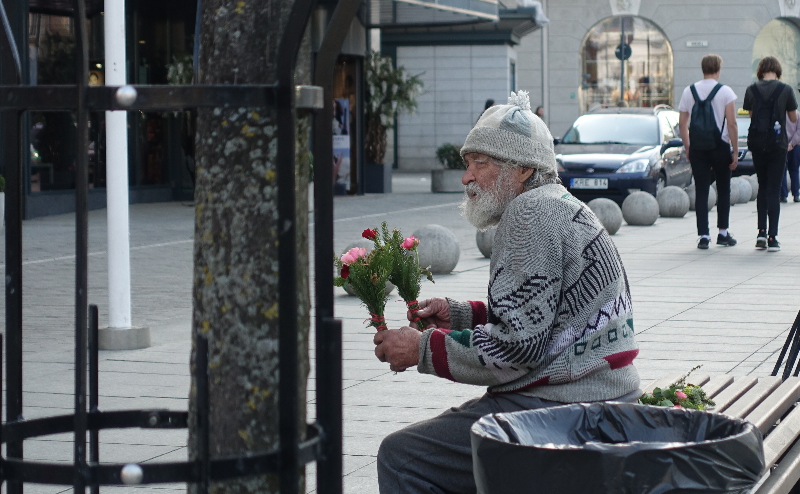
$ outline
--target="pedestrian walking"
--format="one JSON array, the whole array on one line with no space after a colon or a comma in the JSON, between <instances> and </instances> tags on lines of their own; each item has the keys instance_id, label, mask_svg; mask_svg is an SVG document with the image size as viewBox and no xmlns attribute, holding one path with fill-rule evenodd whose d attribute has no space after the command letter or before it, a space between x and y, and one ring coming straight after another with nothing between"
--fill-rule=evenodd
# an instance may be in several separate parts
<instances>
[{"instance_id":1,"label":"pedestrian walking","mask_svg":"<svg viewBox=\"0 0 800 494\"><path fill-rule=\"evenodd\" d=\"M750 112L751 122L748 133L748 148L752 155L759 186L757 198L757 224L758 230L756 248L775 252L780 250L781 246L777 239L780 210L780 190L782 177L785 173L788 147L789 143L785 124L787 119L794 123L797 123L797 103L791 87L779 81L782 71L780 62L774 57L768 55L759 62L757 73L758 81L748 87L745 94L743 108Z\"/></svg>"},{"instance_id":2,"label":"pedestrian walking","mask_svg":"<svg viewBox=\"0 0 800 494\"><path fill-rule=\"evenodd\" d=\"M791 183L791 190L794 202L800 202L800 126L797 122L793 122L787 118L786 121L787 137L789 141L787 158L786 163L786 168L782 176L781 195L781 202L787 202L789 193L789 186L786 173L788 172Z\"/></svg>"},{"instance_id":3,"label":"pedestrian walking","mask_svg":"<svg viewBox=\"0 0 800 494\"><path fill-rule=\"evenodd\" d=\"M680 115L679 128L686 155L690 162L696 190L696 200L695 205L697 230L699 237L697 248L708 249L710 241L708 217L708 196L711 183L717 181L717 226L719 230L716 243L723 246L734 246L737 242L728 230L730 207L730 185L731 173L738 165L738 128L736 123L734 103L737 97L731 88L718 82L721 73L722 57L710 53L701 59L701 67L704 78L684 89L679 106Z\"/></svg>"}]
</instances>

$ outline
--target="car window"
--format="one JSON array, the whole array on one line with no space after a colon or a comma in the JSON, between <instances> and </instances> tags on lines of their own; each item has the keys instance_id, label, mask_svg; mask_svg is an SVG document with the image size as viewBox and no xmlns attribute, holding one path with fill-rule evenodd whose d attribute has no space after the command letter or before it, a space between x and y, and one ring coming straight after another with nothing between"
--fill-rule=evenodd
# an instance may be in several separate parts
<instances>
[{"instance_id":1,"label":"car window","mask_svg":"<svg viewBox=\"0 0 800 494\"><path fill-rule=\"evenodd\" d=\"M675 137L675 135L673 132L672 126L664 112L658 114L658 119L660 123L660 128L662 136L662 143L667 142Z\"/></svg>"},{"instance_id":2,"label":"car window","mask_svg":"<svg viewBox=\"0 0 800 494\"><path fill-rule=\"evenodd\" d=\"M736 120L738 128L738 135L739 139L746 139L748 135L748 132L751 120L750 117L737 117Z\"/></svg>"},{"instance_id":3,"label":"car window","mask_svg":"<svg viewBox=\"0 0 800 494\"><path fill-rule=\"evenodd\" d=\"M562 144L613 144L654 145L661 144L660 136L656 118L652 115L614 114L588 114L578 118L561 140Z\"/></svg>"},{"instance_id":4,"label":"car window","mask_svg":"<svg viewBox=\"0 0 800 494\"><path fill-rule=\"evenodd\" d=\"M679 120L679 113L672 111L666 111L662 112L670 123L671 128L672 126L674 136L680 139Z\"/></svg>"}]
</instances>

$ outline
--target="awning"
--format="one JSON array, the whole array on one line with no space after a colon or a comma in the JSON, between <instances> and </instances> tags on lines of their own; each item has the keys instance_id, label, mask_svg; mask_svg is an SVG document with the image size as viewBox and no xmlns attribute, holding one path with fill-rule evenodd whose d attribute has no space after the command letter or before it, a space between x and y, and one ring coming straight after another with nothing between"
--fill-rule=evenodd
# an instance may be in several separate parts
<instances>
[{"instance_id":1,"label":"awning","mask_svg":"<svg viewBox=\"0 0 800 494\"><path fill-rule=\"evenodd\" d=\"M493 29L508 30L513 31L515 35L522 36L540 27L549 21L545 16L540 1L522 0L517 8L513 9L500 8L499 0L370 0L370 27L394 27L453 26L483 23L494 24Z\"/></svg>"}]
</instances>

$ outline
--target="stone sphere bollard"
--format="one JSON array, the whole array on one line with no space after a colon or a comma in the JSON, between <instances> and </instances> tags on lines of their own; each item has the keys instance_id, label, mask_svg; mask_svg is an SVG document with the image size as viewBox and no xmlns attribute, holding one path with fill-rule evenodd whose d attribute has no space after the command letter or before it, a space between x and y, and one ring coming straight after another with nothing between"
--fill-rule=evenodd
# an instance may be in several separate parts
<instances>
[{"instance_id":1,"label":"stone sphere bollard","mask_svg":"<svg viewBox=\"0 0 800 494\"><path fill-rule=\"evenodd\" d=\"M623 218L622 212L618 204L613 200L606 198L595 198L586 204L595 214L609 234L613 235L618 231L622 224Z\"/></svg>"},{"instance_id":2,"label":"stone sphere bollard","mask_svg":"<svg viewBox=\"0 0 800 494\"><path fill-rule=\"evenodd\" d=\"M668 186L661 190L657 196L657 200L659 207L660 216L665 217L671 217L682 218L689 210L689 196L682 188L675 186Z\"/></svg>"},{"instance_id":3,"label":"stone sphere bollard","mask_svg":"<svg viewBox=\"0 0 800 494\"><path fill-rule=\"evenodd\" d=\"M496 227L492 227L485 230L486 231L477 230L476 237L476 241L478 248L482 255L486 258L491 258L492 251L494 238L496 230Z\"/></svg>"},{"instance_id":4,"label":"stone sphere bollard","mask_svg":"<svg viewBox=\"0 0 800 494\"><path fill-rule=\"evenodd\" d=\"M731 179L731 186L734 187L735 186L739 188L739 194L737 203L742 204L749 202L752 194L752 189L749 181L741 177L735 177Z\"/></svg>"},{"instance_id":5,"label":"stone sphere bollard","mask_svg":"<svg viewBox=\"0 0 800 494\"><path fill-rule=\"evenodd\" d=\"M457 264L460 257L460 248L456 236L448 229L440 225L430 224L422 227L413 232L413 236L420 240L418 248L420 266L430 266L432 274L447 274L451 272Z\"/></svg>"},{"instance_id":6,"label":"stone sphere bollard","mask_svg":"<svg viewBox=\"0 0 800 494\"><path fill-rule=\"evenodd\" d=\"M365 239L360 239L351 243L340 253L340 257L351 249L354 248L366 248L368 254L374 248L374 244L371 240ZM355 296L355 293L351 285L348 284L344 286L344 290L351 296ZM386 284L386 293L388 294L392 292L395 288L393 284L387 281ZM334 275L338 276L340 274L338 272Z\"/></svg>"},{"instance_id":7,"label":"stone sphere bollard","mask_svg":"<svg viewBox=\"0 0 800 494\"><path fill-rule=\"evenodd\" d=\"M688 195L690 200L690 210L695 211L696 209L696 187L694 182L685 189ZM709 211L713 208L716 203L717 198L716 193L716 189L713 187L709 187L708 206Z\"/></svg>"},{"instance_id":8,"label":"stone sphere bollard","mask_svg":"<svg viewBox=\"0 0 800 494\"><path fill-rule=\"evenodd\" d=\"M623 217L629 225L640 226L648 226L655 223L659 215L659 204L655 197L649 193L644 191L638 191L632 193L625 198L621 209Z\"/></svg>"},{"instance_id":9,"label":"stone sphere bollard","mask_svg":"<svg viewBox=\"0 0 800 494\"><path fill-rule=\"evenodd\" d=\"M740 191L739 187L732 182L731 181L730 188L730 202L731 206L733 206L739 202L739 197Z\"/></svg>"},{"instance_id":10,"label":"stone sphere bollard","mask_svg":"<svg viewBox=\"0 0 800 494\"><path fill-rule=\"evenodd\" d=\"M758 181L756 175L745 175L741 177L748 181L751 186L751 194L750 199L751 201L756 200L758 193L759 188Z\"/></svg>"},{"instance_id":11,"label":"stone sphere bollard","mask_svg":"<svg viewBox=\"0 0 800 494\"><path fill-rule=\"evenodd\" d=\"M685 190L689 199L689 208L691 211L695 211L696 195L696 191L695 184L693 181L690 185L685 188Z\"/></svg>"}]
</instances>

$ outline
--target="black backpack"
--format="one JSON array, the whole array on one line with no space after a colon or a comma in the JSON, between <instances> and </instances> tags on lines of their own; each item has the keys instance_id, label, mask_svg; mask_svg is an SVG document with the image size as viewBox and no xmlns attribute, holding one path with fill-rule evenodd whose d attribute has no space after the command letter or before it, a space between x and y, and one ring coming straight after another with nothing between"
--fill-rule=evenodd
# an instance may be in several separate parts
<instances>
[{"instance_id":1,"label":"black backpack","mask_svg":"<svg viewBox=\"0 0 800 494\"><path fill-rule=\"evenodd\" d=\"M720 129L717 126L713 108L711 102L723 85L717 83L705 100L700 100L694 84L690 87L695 103L692 109L691 118L689 126L690 144L692 150L711 150L716 149L722 141ZM723 117L723 127L725 121Z\"/></svg>"},{"instance_id":2,"label":"black backpack","mask_svg":"<svg viewBox=\"0 0 800 494\"><path fill-rule=\"evenodd\" d=\"M775 148L781 144L782 134L786 132L782 124L779 132L775 131L774 124L776 121L780 122L780 119L775 116L775 109L778 98L783 90L782 84L774 88L769 98L765 101L761 92L754 83L751 87L751 91L755 100L751 114L751 122L748 133L748 148L763 151L767 151Z\"/></svg>"}]
</instances>

